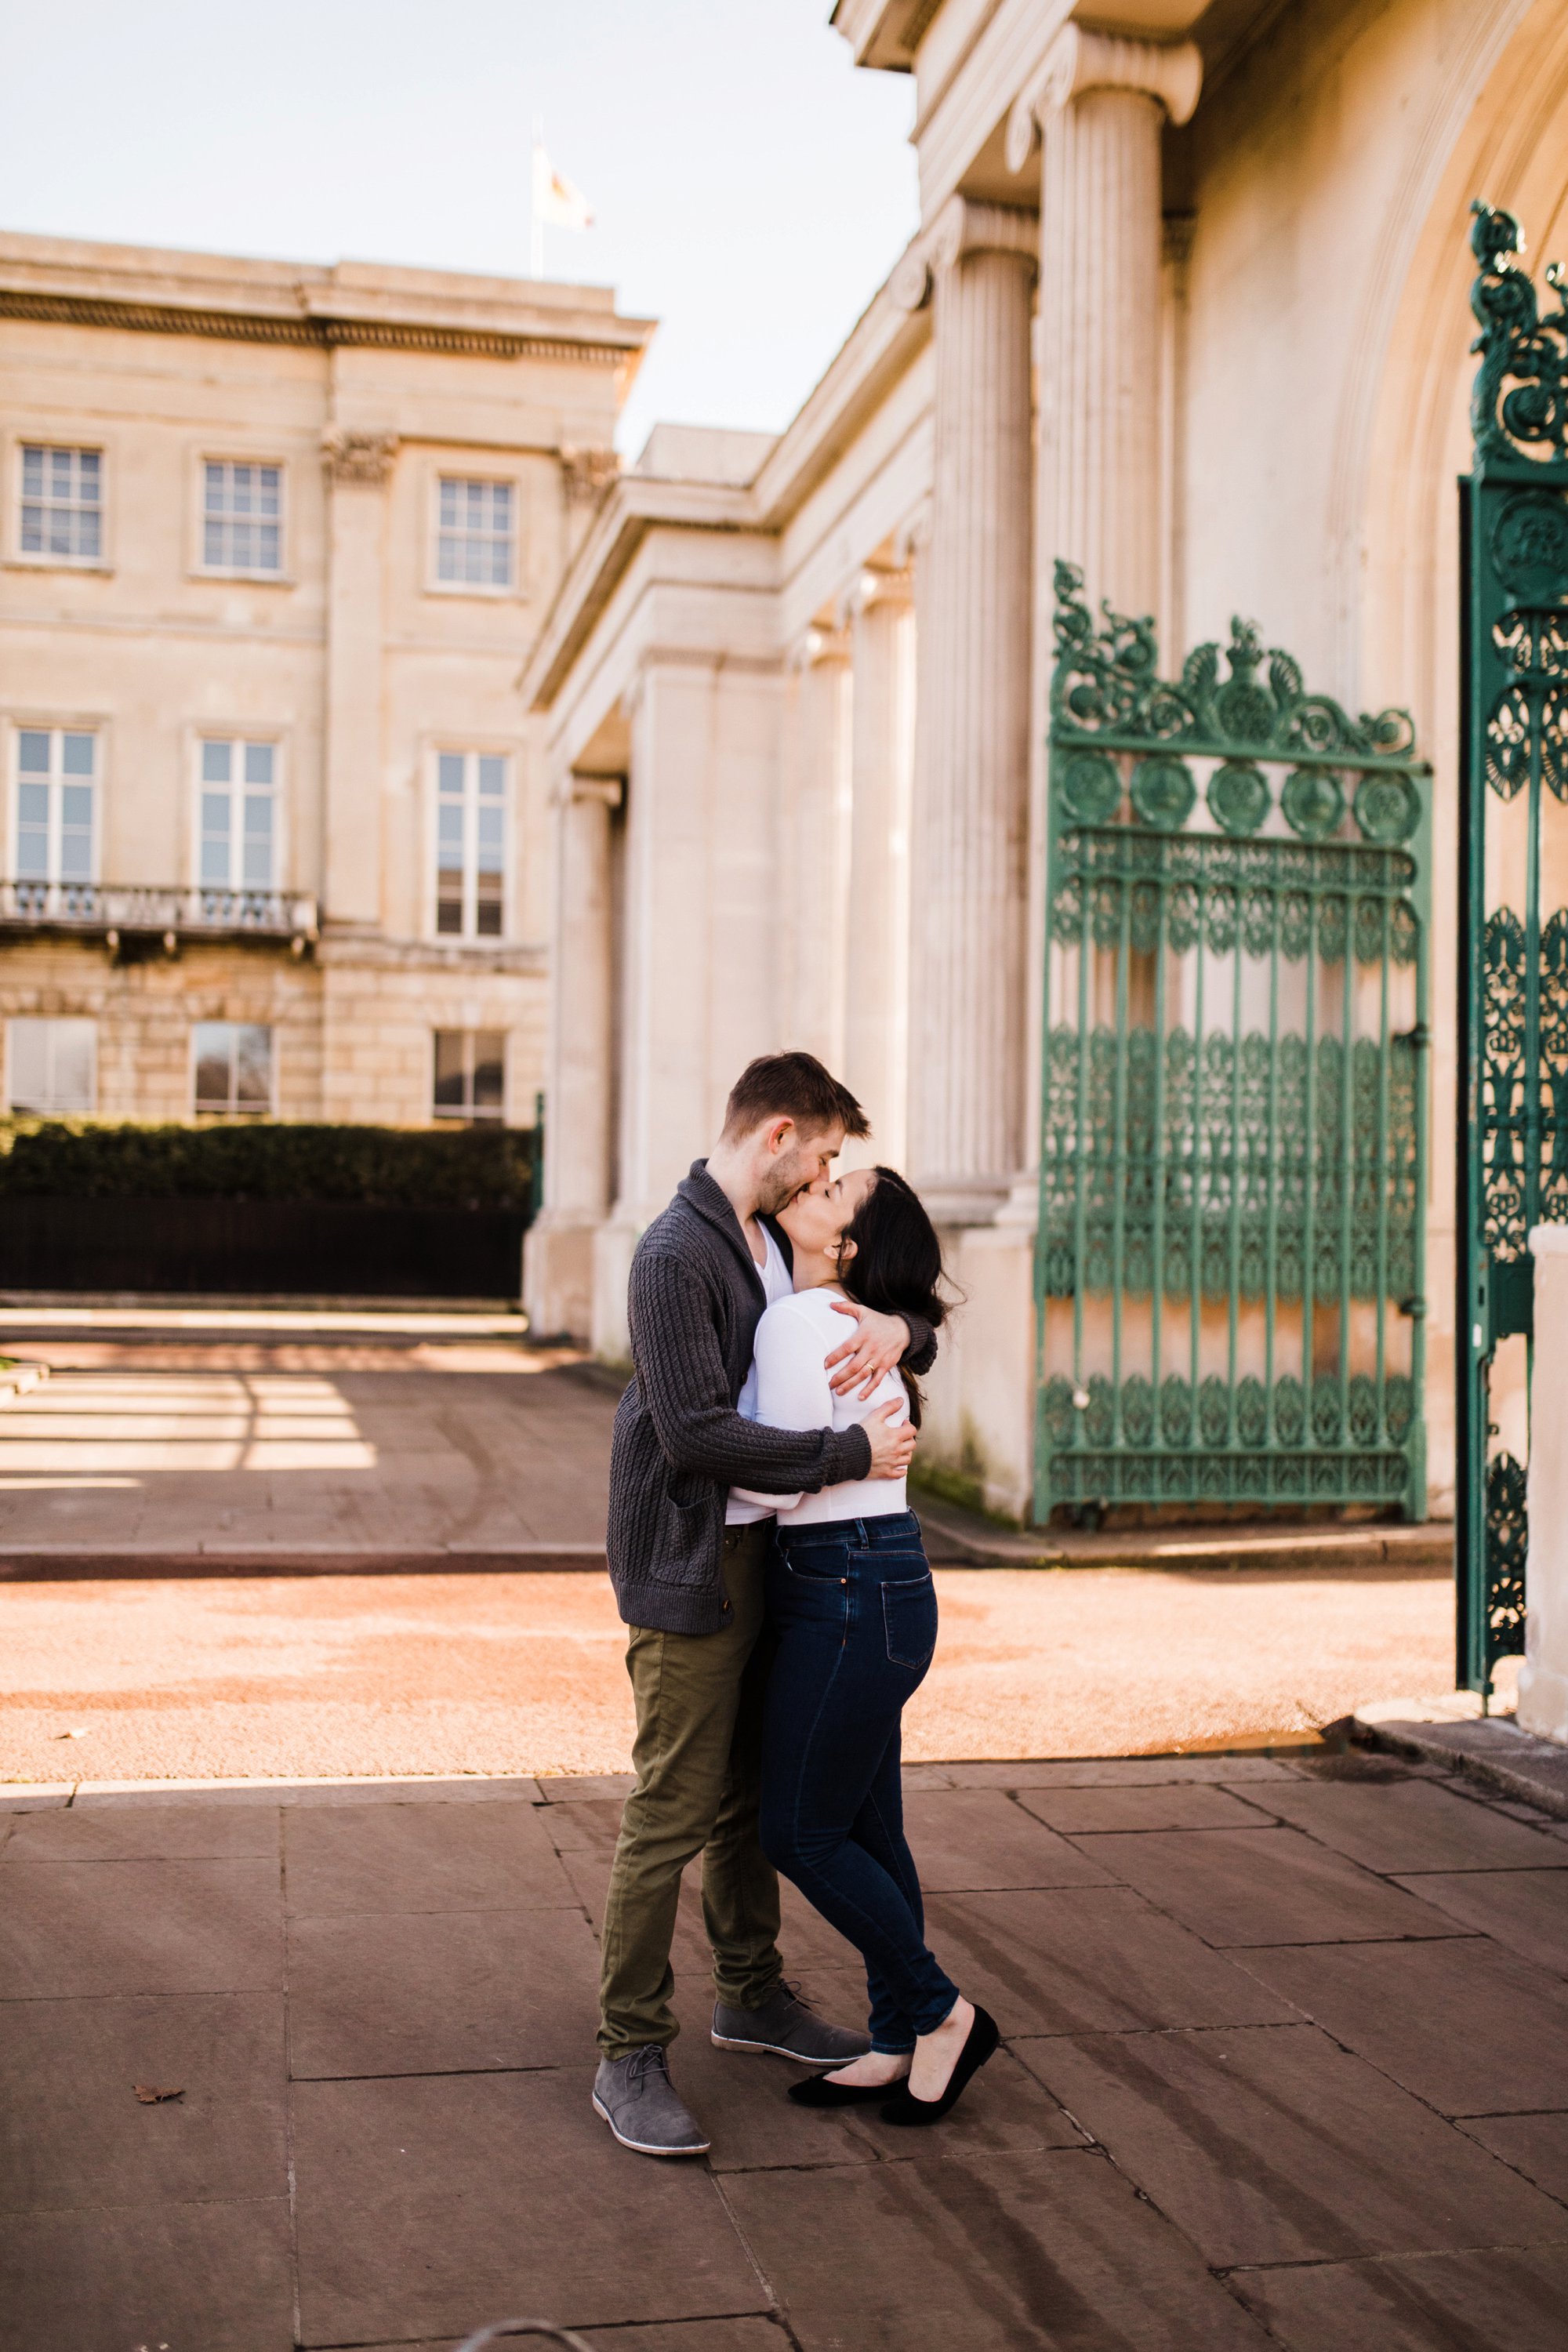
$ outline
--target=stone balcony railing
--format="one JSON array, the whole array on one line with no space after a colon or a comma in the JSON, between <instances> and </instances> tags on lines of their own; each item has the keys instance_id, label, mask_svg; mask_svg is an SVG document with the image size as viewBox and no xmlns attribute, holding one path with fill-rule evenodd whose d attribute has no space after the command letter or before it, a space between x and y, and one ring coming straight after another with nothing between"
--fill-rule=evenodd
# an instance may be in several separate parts
<instances>
[{"instance_id":1,"label":"stone balcony railing","mask_svg":"<svg viewBox=\"0 0 1568 2352\"><path fill-rule=\"evenodd\" d=\"M218 887L0 880L0 935L19 931L64 931L102 938L112 952L124 938L160 939L169 953L184 940L249 939L287 941L297 955L318 935L318 909L314 898L279 890Z\"/></svg>"}]
</instances>

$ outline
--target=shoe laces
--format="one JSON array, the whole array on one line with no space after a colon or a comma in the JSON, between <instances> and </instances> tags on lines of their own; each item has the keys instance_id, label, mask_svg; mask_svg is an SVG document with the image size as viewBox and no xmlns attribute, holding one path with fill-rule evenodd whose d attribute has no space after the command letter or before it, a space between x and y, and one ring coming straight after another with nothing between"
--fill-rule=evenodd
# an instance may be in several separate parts
<instances>
[{"instance_id":1,"label":"shoe laces","mask_svg":"<svg viewBox=\"0 0 1568 2352\"><path fill-rule=\"evenodd\" d=\"M648 2072L654 2070L668 2074L668 2060L663 2045L645 2044L633 2051L626 2061L626 2081L629 2088L639 2088Z\"/></svg>"}]
</instances>

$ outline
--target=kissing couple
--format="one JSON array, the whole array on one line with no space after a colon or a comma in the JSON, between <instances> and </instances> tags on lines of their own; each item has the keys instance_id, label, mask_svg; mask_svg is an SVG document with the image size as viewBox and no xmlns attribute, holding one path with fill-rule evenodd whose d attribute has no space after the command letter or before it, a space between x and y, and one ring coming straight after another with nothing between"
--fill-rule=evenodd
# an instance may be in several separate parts
<instances>
[{"instance_id":1,"label":"kissing couple","mask_svg":"<svg viewBox=\"0 0 1568 2352\"><path fill-rule=\"evenodd\" d=\"M774 2054L816 2070L790 2084L789 2096L809 2106L875 2102L890 2126L938 2123L998 2045L995 2021L962 1995L925 1943L921 1884L901 1827L900 1715L930 1666L938 1632L935 1587L904 1486L942 1305L941 1244L919 1198L901 1175L882 1166L831 1174L845 1140L870 1132L859 1103L809 1054L755 1059L732 1088L720 1140L642 1236L630 1268L628 1312L634 1376L617 1408L613 1438L607 1549L636 1703L636 1786L625 1805L605 1910L595 2108L622 2146L653 2157L700 2156L711 2144L670 2080L672 1946L682 1870L701 1852L703 1917L714 1960L713 2043L730 2052ZM865 1958L868 2032L822 2020L783 1978L779 1871Z\"/></svg>"}]
</instances>

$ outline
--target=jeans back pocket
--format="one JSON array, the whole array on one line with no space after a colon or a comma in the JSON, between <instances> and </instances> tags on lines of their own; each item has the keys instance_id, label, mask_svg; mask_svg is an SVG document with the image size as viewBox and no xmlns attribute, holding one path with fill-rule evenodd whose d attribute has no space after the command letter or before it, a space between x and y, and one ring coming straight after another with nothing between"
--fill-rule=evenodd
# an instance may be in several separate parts
<instances>
[{"instance_id":1,"label":"jeans back pocket","mask_svg":"<svg viewBox=\"0 0 1568 2352\"><path fill-rule=\"evenodd\" d=\"M881 1584L881 1596L888 1660L910 1670L924 1671L933 1654L938 1629L938 1611L933 1581L929 1570L921 1577Z\"/></svg>"}]
</instances>

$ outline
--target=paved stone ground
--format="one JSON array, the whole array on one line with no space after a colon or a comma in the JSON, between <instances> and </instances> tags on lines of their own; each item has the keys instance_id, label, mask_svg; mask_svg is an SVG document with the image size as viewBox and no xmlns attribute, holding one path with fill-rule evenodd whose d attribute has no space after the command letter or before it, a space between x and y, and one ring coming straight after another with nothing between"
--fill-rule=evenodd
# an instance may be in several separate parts
<instances>
[{"instance_id":1,"label":"paved stone ground","mask_svg":"<svg viewBox=\"0 0 1568 2352\"><path fill-rule=\"evenodd\" d=\"M554 1353L500 1343L416 1347L227 1344L185 1339L161 1343L33 1344L30 1354L68 1358L46 1382L0 1412L0 1559L137 1560L244 1565L298 1556L364 1561L426 1557L483 1566L489 1559L602 1548L614 1389Z\"/></svg>"},{"instance_id":2,"label":"paved stone ground","mask_svg":"<svg viewBox=\"0 0 1568 2352\"><path fill-rule=\"evenodd\" d=\"M27 1321L7 1343L51 1361L51 1379L0 1413L0 1780L62 1780L619 1769L628 1761L631 1720L620 1631L602 1574L541 1572L601 1559L614 1386L558 1352L527 1350L504 1317L98 1307L52 1332ZM1044 1575L1018 1565L940 1572L944 1629L937 1666L910 1717L911 1754L924 1758L1109 1753L1301 1736L1372 1698L1444 1692L1451 1684L1451 1591L1442 1562L1371 1554L1361 1568L1341 1565L1318 1529L1310 1562L1237 1572L1196 1550L1175 1573L1126 1566L1092 1538L1097 1567Z\"/></svg>"},{"instance_id":3,"label":"paved stone ground","mask_svg":"<svg viewBox=\"0 0 1568 2352\"><path fill-rule=\"evenodd\" d=\"M552 2316L612 2352L1562 2352L1568 2296L1568 1827L1390 1759L1247 1756L916 1769L909 1800L938 1950L1000 2020L1007 2043L949 2125L912 2144L863 2110L825 2116L790 2106L784 2063L718 2053L705 2040L706 1967L694 1901L679 1927L678 2079L714 2134L710 2161L665 2167L618 2150L588 2109L595 1937L622 1784L583 1780L362 1790L322 1785L161 1801L11 1796L0 1822L0 2062L6 2077L0 2173L0 2348L22 2352L289 2352L293 2346L428 2352L510 2313ZM861 1997L847 1947L792 1901L785 1950L816 1998L847 2016ZM181 2095L141 2105L136 2083Z\"/></svg>"},{"instance_id":4,"label":"paved stone ground","mask_svg":"<svg viewBox=\"0 0 1568 2352\"><path fill-rule=\"evenodd\" d=\"M617 1770L628 1766L634 1723L621 1627L603 1570L583 1573L218 1577L0 1582L0 1780L101 1781L268 1776ZM1452 1684L1452 1590L1445 1579L1408 1572L936 1570L942 1625L935 1664L907 1717L907 1753L917 1759L1128 1752L1306 1737L1368 1700L1447 1692Z\"/></svg>"}]
</instances>

